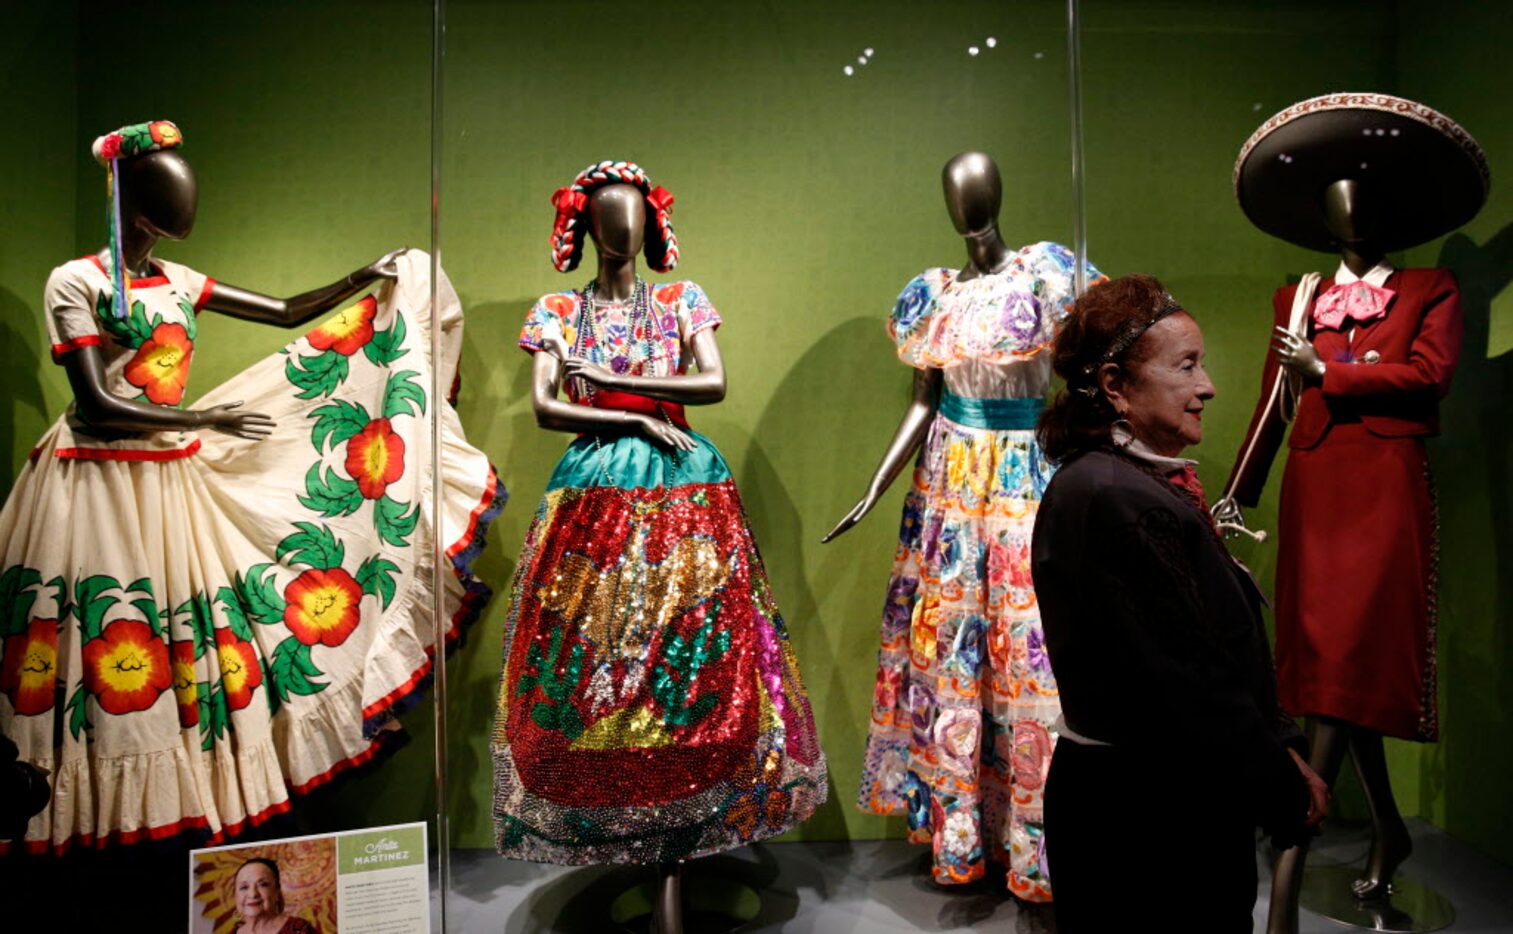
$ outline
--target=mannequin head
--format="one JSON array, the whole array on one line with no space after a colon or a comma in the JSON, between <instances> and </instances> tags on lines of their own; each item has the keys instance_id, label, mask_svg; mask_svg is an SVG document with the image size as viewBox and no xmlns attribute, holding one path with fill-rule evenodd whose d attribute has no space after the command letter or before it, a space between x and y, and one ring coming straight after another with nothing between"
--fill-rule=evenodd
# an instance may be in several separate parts
<instances>
[{"instance_id":1,"label":"mannequin head","mask_svg":"<svg viewBox=\"0 0 1513 934\"><path fill-rule=\"evenodd\" d=\"M1321 203L1325 224L1342 249L1364 255L1377 255L1381 252L1377 246L1385 219L1378 199L1372 197L1371 189L1354 179L1340 179L1327 187L1322 195Z\"/></svg>"},{"instance_id":2,"label":"mannequin head","mask_svg":"<svg viewBox=\"0 0 1513 934\"><path fill-rule=\"evenodd\" d=\"M193 229L197 208L197 184L192 168L176 150L161 150L121 160L119 164L123 228L140 230L153 236L176 240L185 239Z\"/></svg>"},{"instance_id":3,"label":"mannequin head","mask_svg":"<svg viewBox=\"0 0 1513 934\"><path fill-rule=\"evenodd\" d=\"M607 160L592 164L578 174L571 185L558 189L550 199L557 212L551 240L553 265L561 272L571 272L581 261L585 241L591 237L596 243L601 260L632 260L637 252L643 252L650 268L662 273L676 267L680 250L669 217L674 198L665 188L652 186L644 171L633 162Z\"/></svg>"},{"instance_id":4,"label":"mannequin head","mask_svg":"<svg viewBox=\"0 0 1513 934\"><path fill-rule=\"evenodd\" d=\"M971 236L996 228L1002 200L1002 184L997 166L989 156L980 152L965 152L952 157L946 164L941 175L946 203L956 231L963 236Z\"/></svg>"},{"instance_id":5,"label":"mannequin head","mask_svg":"<svg viewBox=\"0 0 1513 934\"><path fill-rule=\"evenodd\" d=\"M628 184L611 184L595 189L589 200L590 234L601 257L609 259L633 259L641 250L647 238L647 215L645 197L635 186Z\"/></svg>"}]
</instances>

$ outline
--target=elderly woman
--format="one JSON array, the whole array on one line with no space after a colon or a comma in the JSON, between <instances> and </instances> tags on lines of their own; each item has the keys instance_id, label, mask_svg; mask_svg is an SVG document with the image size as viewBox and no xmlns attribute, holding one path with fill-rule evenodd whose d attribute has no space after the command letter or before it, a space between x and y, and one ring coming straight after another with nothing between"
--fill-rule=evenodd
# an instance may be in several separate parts
<instances>
[{"instance_id":1,"label":"elderly woman","mask_svg":"<svg viewBox=\"0 0 1513 934\"><path fill-rule=\"evenodd\" d=\"M1305 764L1306 744L1296 725L1277 707L1271 658L1259 608L1263 598L1247 570L1229 555L1208 513L1192 462L1181 453L1201 440L1203 408L1215 391L1204 369L1200 327L1151 276L1131 275L1096 286L1080 299L1055 345L1053 366L1067 385L1040 419L1038 433L1045 453L1061 466L1044 496L1035 527L1031 559L1052 666L1061 690L1063 713L1046 791L1047 863L1055 886L1058 927L1063 934L1114 929L1147 906L1160 905L1164 930L1249 931L1256 892L1255 827L1263 827L1282 843L1299 839L1324 816L1328 790Z\"/></svg>"},{"instance_id":2,"label":"elderly woman","mask_svg":"<svg viewBox=\"0 0 1513 934\"><path fill-rule=\"evenodd\" d=\"M239 919L236 934L317 934L317 928L307 920L289 915L286 911L277 862L270 859L258 857L249 859L240 866L234 876L234 897Z\"/></svg>"}]
</instances>

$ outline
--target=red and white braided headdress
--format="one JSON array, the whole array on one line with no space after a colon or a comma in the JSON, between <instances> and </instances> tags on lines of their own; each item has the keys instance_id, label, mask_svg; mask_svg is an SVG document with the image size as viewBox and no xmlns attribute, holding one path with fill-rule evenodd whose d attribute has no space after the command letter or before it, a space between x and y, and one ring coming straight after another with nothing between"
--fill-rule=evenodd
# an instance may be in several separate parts
<instances>
[{"instance_id":1,"label":"red and white braided headdress","mask_svg":"<svg viewBox=\"0 0 1513 934\"><path fill-rule=\"evenodd\" d=\"M556 208L556 216L551 239L553 265L559 272L569 272L579 265L587 235L587 211L590 193L609 184L629 184L638 188L646 199L648 211L648 228L644 251L648 263L656 272L668 272L676 266L679 258L679 248L669 215L674 199L670 192L660 186L652 188L644 170L633 162L606 160L591 165L580 172L571 186L557 189L550 201Z\"/></svg>"}]
</instances>

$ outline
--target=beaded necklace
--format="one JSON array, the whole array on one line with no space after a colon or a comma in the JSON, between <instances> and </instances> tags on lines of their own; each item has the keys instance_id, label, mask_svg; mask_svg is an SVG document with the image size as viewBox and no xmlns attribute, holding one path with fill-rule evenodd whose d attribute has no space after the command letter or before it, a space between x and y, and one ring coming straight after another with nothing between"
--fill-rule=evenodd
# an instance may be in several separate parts
<instances>
[{"instance_id":1,"label":"beaded necklace","mask_svg":"<svg viewBox=\"0 0 1513 934\"><path fill-rule=\"evenodd\" d=\"M631 311L627 323L630 343L626 373L636 374L638 364L649 364L653 358L652 333L656 320L651 310L650 291L646 282L638 276L634 281L631 300ZM571 355L582 357L589 346L608 347L599 328L596 311L598 283L594 278L580 291L579 319ZM596 432L592 437L605 485L618 488L608 468L607 455ZM637 513L654 511L666 501L668 495L665 486L663 498L655 503L634 503ZM592 398L597 389L589 380L579 377L579 390L584 399ZM680 461L676 447L671 451L672 465L669 480L675 480ZM659 404L656 411L670 427L674 424Z\"/></svg>"},{"instance_id":2,"label":"beaded necklace","mask_svg":"<svg viewBox=\"0 0 1513 934\"><path fill-rule=\"evenodd\" d=\"M629 360L626 372L635 373L637 363L647 363L651 358L650 335L653 318L650 307L650 291L645 281L637 277L632 288L631 311L627 324L630 336ZM579 318L572 354L581 358L589 345L607 347L598 326L596 308L600 304L618 304L610 302L601 302L597 296L598 287L597 280L592 280L580 291ZM596 390L592 383L579 377L579 393L586 398L592 397ZM637 341L638 326L643 336ZM638 349L642 353L637 357Z\"/></svg>"},{"instance_id":3,"label":"beaded necklace","mask_svg":"<svg viewBox=\"0 0 1513 934\"><path fill-rule=\"evenodd\" d=\"M652 515L668 506L681 462L676 448L671 452L672 464L660 498L654 501L639 501L618 486L608 468L608 455L597 432L592 434L603 486L614 489L630 507L631 537L612 571L609 567L599 573L602 580L613 575L608 609L612 619L608 635L612 658L600 662L591 677L588 692L594 712L634 693L644 681L652 639L645 625L645 594L649 573L644 554ZM637 277L633 286L628 326L630 342L626 372L636 374L638 365L649 365L654 356L651 343L656 319L651 310L650 291L645 281ZM590 345L608 350L597 320L597 280L591 280L580 292L579 317L572 354L582 358ZM623 660L627 667L620 687L615 689L611 662L615 659ZM589 380L578 378L582 397L591 398L596 389ZM660 404L656 411L670 425L674 425Z\"/></svg>"}]
</instances>

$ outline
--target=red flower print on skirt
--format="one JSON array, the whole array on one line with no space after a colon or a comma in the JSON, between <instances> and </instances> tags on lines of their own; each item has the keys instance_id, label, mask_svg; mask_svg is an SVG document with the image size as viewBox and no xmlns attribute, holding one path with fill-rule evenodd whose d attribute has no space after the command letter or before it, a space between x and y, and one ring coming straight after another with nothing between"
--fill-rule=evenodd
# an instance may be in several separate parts
<instances>
[{"instance_id":1,"label":"red flower print on skirt","mask_svg":"<svg viewBox=\"0 0 1513 934\"><path fill-rule=\"evenodd\" d=\"M103 710L111 714L120 715L148 709L155 703L161 693L172 686L173 680L167 644L144 622L122 619L107 624L100 637L83 646L84 684Z\"/></svg>"},{"instance_id":2,"label":"red flower print on skirt","mask_svg":"<svg viewBox=\"0 0 1513 934\"><path fill-rule=\"evenodd\" d=\"M311 569L304 572L287 586L284 594L286 602L284 621L297 641L307 645L340 646L356 628L360 620L361 587L343 568L336 567L328 569Z\"/></svg>"},{"instance_id":3,"label":"red flower print on skirt","mask_svg":"<svg viewBox=\"0 0 1513 934\"><path fill-rule=\"evenodd\" d=\"M400 479L404 472L405 445L401 436L393 432L389 418L380 418L368 423L357 435L349 439L345 467L356 482L362 495L369 499L377 499L383 496L388 486Z\"/></svg>"},{"instance_id":4,"label":"red flower print on skirt","mask_svg":"<svg viewBox=\"0 0 1513 934\"><path fill-rule=\"evenodd\" d=\"M248 706L252 699L255 689L262 684L262 670L252 645L237 638L230 629L216 630L216 651L222 678L223 691L229 710L239 710Z\"/></svg>"},{"instance_id":5,"label":"red flower print on skirt","mask_svg":"<svg viewBox=\"0 0 1513 934\"><path fill-rule=\"evenodd\" d=\"M352 356L372 339L375 332L373 323L377 312L377 300L370 295L343 310L308 333L307 338L313 348L320 351L333 350L344 356Z\"/></svg>"},{"instance_id":6,"label":"red flower print on skirt","mask_svg":"<svg viewBox=\"0 0 1513 934\"><path fill-rule=\"evenodd\" d=\"M0 671L0 690L10 699L16 715L33 715L45 712L53 707L57 674L57 655L58 625L55 619L32 619L26 631L6 637L4 649L4 664Z\"/></svg>"},{"instance_id":7,"label":"red flower print on skirt","mask_svg":"<svg viewBox=\"0 0 1513 934\"><path fill-rule=\"evenodd\" d=\"M1021 721L1016 725L1011 760L1015 781L1021 787L1028 790L1039 789L1043 784L1048 770L1053 749L1053 741L1045 727L1032 721Z\"/></svg>"},{"instance_id":8,"label":"red flower print on skirt","mask_svg":"<svg viewBox=\"0 0 1513 934\"><path fill-rule=\"evenodd\" d=\"M176 700L180 725L185 728L196 726L199 722L198 699L198 688L194 645L192 641L185 640L172 642L170 648L172 676L172 685Z\"/></svg>"}]
</instances>

